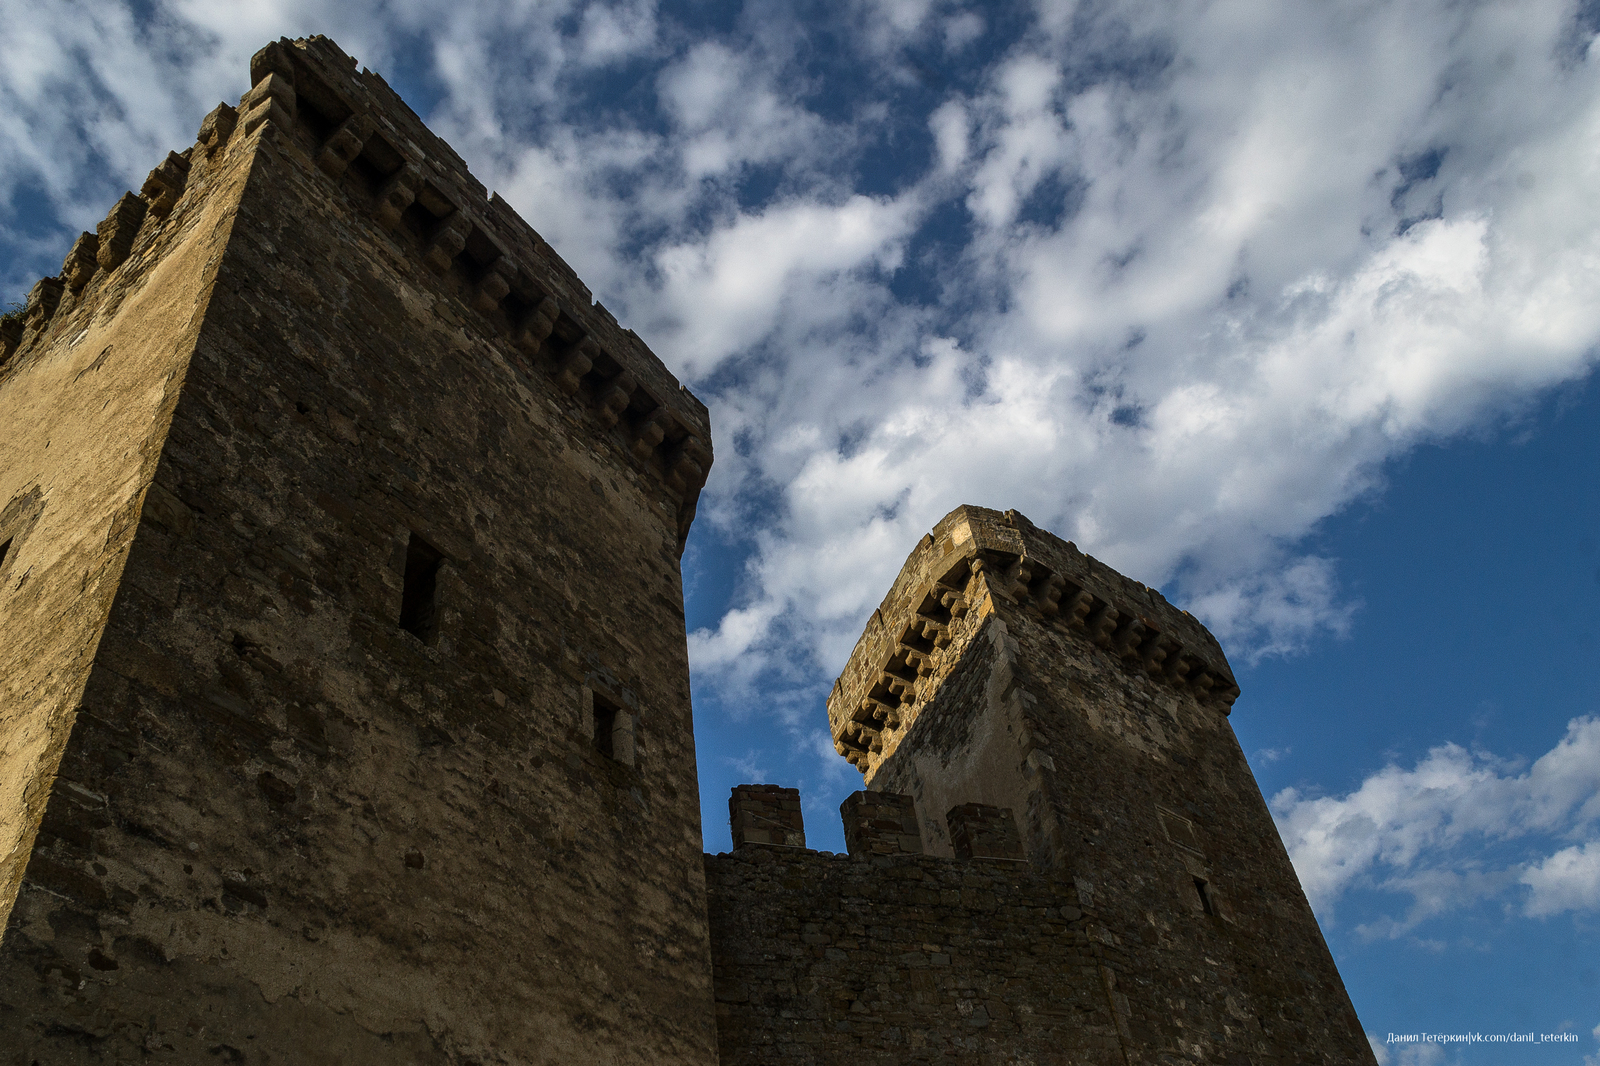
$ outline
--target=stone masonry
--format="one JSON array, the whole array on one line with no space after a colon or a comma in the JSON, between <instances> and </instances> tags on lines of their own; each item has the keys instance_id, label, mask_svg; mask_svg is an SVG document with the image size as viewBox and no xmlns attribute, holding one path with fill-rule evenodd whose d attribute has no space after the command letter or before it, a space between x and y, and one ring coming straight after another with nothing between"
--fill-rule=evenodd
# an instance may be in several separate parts
<instances>
[{"instance_id":1,"label":"stone masonry","mask_svg":"<svg viewBox=\"0 0 1600 1066\"><path fill-rule=\"evenodd\" d=\"M941 520L916 548L867 626L827 703L837 751L863 772L868 792L886 794L876 808L915 809L923 858L877 856L850 874L843 898L861 900L859 914L837 909L826 865L792 867L783 886L811 915L833 906L816 935L851 941L832 981L849 974L877 989L902 988L909 975L896 969L911 929L935 943L1008 933L973 902L948 910L956 896L901 882L959 878L963 869L1061 894L1060 904L1083 913L1084 928L1041 924L1025 951L1079 967L1075 995L1088 1004L1099 987L1105 1011L1099 1033L1114 1033L1125 1062L1373 1062L1372 1053L1226 716L1239 690L1216 641L1193 618L1017 514L963 506ZM859 1008L820 996L821 978L766 985L760 1008L727 996L769 972L761 958L792 951L790 894L770 905L745 898L748 856L740 852L708 862L723 1061L844 1061L849 1039L862 1040L880 1060L1092 1062L1090 1047L1068 1052L1042 1016L1012 1015L1016 1028L968 1033L964 1044L930 1020L931 1003L1022 979L955 956L924 997ZM813 1060L800 1039L767 1019L809 1016L837 1049L834 1059ZM758 1039L773 1048L764 1058L729 1058ZM740 898L740 916L727 914L732 896ZM923 1043L899 1045L914 1028Z\"/></svg>"},{"instance_id":2,"label":"stone masonry","mask_svg":"<svg viewBox=\"0 0 1600 1066\"><path fill-rule=\"evenodd\" d=\"M849 856L807 850L797 790L745 784L730 796L731 854L703 856L679 559L712 458L708 412L499 196L491 196L378 76L318 37L271 44L252 59L248 92L206 115L193 146L167 155L0 325L0 1025L0 1066L133 1063L967 1064L1372 1063L1370 1050L1226 718L1238 689L1219 646L1192 617L1013 513L960 507L916 546L827 700L834 746L865 778L842 808Z\"/></svg>"},{"instance_id":3,"label":"stone masonry","mask_svg":"<svg viewBox=\"0 0 1600 1066\"><path fill-rule=\"evenodd\" d=\"M389 90L324 38L270 45L252 60L250 91L207 116L194 146L168 157L30 298L25 331L0 351L0 542L9 543L0 576L0 788L6 846L0 850L0 1062L585 1063L714 1063L716 1051L679 555L710 457L707 413L632 333L619 327L555 253Z\"/></svg>"}]
</instances>

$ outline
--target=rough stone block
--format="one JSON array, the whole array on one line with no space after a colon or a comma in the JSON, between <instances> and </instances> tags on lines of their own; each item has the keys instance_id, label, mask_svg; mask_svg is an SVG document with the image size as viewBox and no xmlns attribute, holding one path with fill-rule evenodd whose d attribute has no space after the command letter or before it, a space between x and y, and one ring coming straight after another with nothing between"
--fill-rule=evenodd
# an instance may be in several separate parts
<instances>
[{"instance_id":1,"label":"rough stone block","mask_svg":"<svg viewBox=\"0 0 1600 1066\"><path fill-rule=\"evenodd\" d=\"M121 197L108 215L97 227L98 245L96 256L99 267L105 270L113 270L126 260L149 209L148 202L128 191Z\"/></svg>"},{"instance_id":2,"label":"rough stone block","mask_svg":"<svg viewBox=\"0 0 1600 1066\"><path fill-rule=\"evenodd\" d=\"M63 279L51 277L42 279L35 284L28 294L26 305L27 328L36 330L41 328L50 321L60 303L65 287Z\"/></svg>"},{"instance_id":3,"label":"rough stone block","mask_svg":"<svg viewBox=\"0 0 1600 1066\"><path fill-rule=\"evenodd\" d=\"M236 109L224 102L220 102L202 121L198 134L197 140L208 154L213 153L227 144L237 124L238 114Z\"/></svg>"},{"instance_id":4,"label":"rough stone block","mask_svg":"<svg viewBox=\"0 0 1600 1066\"><path fill-rule=\"evenodd\" d=\"M97 259L99 239L97 234L83 232L76 241L64 261L62 275L70 289L75 292L83 288L98 269Z\"/></svg>"},{"instance_id":5,"label":"rough stone block","mask_svg":"<svg viewBox=\"0 0 1600 1066\"><path fill-rule=\"evenodd\" d=\"M164 215L170 212L185 189L190 168L189 160L183 156L169 151L167 158L157 167L150 172L141 190L142 194L150 204L150 211L158 215Z\"/></svg>"},{"instance_id":6,"label":"rough stone block","mask_svg":"<svg viewBox=\"0 0 1600 1066\"><path fill-rule=\"evenodd\" d=\"M885 792L857 791L845 800L841 809L848 852L853 857L868 858L880 855L907 854L923 854L923 847L917 822L914 801L911 796Z\"/></svg>"},{"instance_id":7,"label":"rough stone block","mask_svg":"<svg viewBox=\"0 0 1600 1066\"><path fill-rule=\"evenodd\" d=\"M951 843L957 858L966 860L987 859L1027 861L1014 817L1010 809L970 803L956 806L947 813L946 819L950 833Z\"/></svg>"},{"instance_id":8,"label":"rough stone block","mask_svg":"<svg viewBox=\"0 0 1600 1066\"><path fill-rule=\"evenodd\" d=\"M740 785L732 789L729 805L733 846L737 848L747 844L762 844L798 848L806 847L801 808L798 790L774 785Z\"/></svg>"}]
</instances>

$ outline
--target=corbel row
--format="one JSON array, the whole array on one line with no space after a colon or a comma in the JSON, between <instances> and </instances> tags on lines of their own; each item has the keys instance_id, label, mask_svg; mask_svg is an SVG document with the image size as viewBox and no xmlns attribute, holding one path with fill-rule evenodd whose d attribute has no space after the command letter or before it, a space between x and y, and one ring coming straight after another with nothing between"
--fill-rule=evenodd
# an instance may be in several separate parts
<instances>
[{"instance_id":1,"label":"corbel row","mask_svg":"<svg viewBox=\"0 0 1600 1066\"><path fill-rule=\"evenodd\" d=\"M1159 629L1145 617L1100 598L1081 585L1030 558L996 555L978 556L971 564L974 575L983 575L993 592L1017 604L1037 621L1077 631L1122 662L1158 678L1177 689L1189 691L1202 701L1217 701L1226 712L1240 692L1231 678L1211 668L1205 657Z\"/></svg>"},{"instance_id":2,"label":"corbel row","mask_svg":"<svg viewBox=\"0 0 1600 1066\"><path fill-rule=\"evenodd\" d=\"M1020 605L1035 620L1078 632L1128 666L1143 671L1204 702L1215 701L1226 713L1240 692L1232 679L1210 668L1207 659L1134 612L1124 610L1030 558L984 552L967 562L966 579L958 589L952 574L933 583L880 666L875 679L834 738L835 751L865 774L873 754L881 754L894 732L909 724L919 702L926 697L939 655L949 645L972 601L983 593L973 585L981 578L991 593Z\"/></svg>"},{"instance_id":3,"label":"corbel row","mask_svg":"<svg viewBox=\"0 0 1600 1066\"><path fill-rule=\"evenodd\" d=\"M909 724L919 702L926 696L941 653L948 647L968 610L968 601L964 590L938 580L932 584L914 615L904 624L893 648L887 654L875 679L834 738L835 751L862 772L868 771L871 754L881 754L892 735Z\"/></svg>"},{"instance_id":4,"label":"corbel row","mask_svg":"<svg viewBox=\"0 0 1600 1066\"><path fill-rule=\"evenodd\" d=\"M667 485L690 505L704 483L711 461L710 447L671 408L641 386L636 377L541 286L536 275L504 249L504 245L461 204L451 202L442 216L431 201L426 209L432 220L423 237L422 260L432 273L446 275L471 244L481 250L467 303L507 331L511 344L531 362L542 359L557 391L572 397L586 390L592 416L605 429L621 426L629 436L629 451L644 463L659 456ZM252 89L241 99L238 124L249 134L265 123L293 124L301 108L296 79L309 70L296 64L287 46L276 42L259 51L251 63ZM411 159L384 139L387 147L401 162L379 181L374 197L373 218L382 228L396 230L425 189L422 161ZM379 127L374 117L340 98L350 113L321 143L313 155L318 169L336 181L363 155ZM493 247L492 257L483 263L481 247ZM430 184L430 201L439 199L442 191ZM330 86L318 86L323 96L338 95ZM556 328L565 314L567 328Z\"/></svg>"}]
</instances>

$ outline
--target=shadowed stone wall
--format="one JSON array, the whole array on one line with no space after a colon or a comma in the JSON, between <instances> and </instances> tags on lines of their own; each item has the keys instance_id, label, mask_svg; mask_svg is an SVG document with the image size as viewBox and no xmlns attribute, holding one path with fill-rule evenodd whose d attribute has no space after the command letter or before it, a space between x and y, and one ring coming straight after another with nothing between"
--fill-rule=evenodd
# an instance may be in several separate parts
<instances>
[{"instance_id":1,"label":"shadowed stone wall","mask_svg":"<svg viewBox=\"0 0 1600 1066\"><path fill-rule=\"evenodd\" d=\"M1039 1066L1123 1066L1115 972L1121 954L1095 915L1080 907L1076 889L1018 863L958 861L908 854L856 858L796 849L750 845L707 858L721 1066L788 1066L793 1063L886 1066L919 1063L1033 1063Z\"/></svg>"},{"instance_id":2,"label":"shadowed stone wall","mask_svg":"<svg viewBox=\"0 0 1600 1066\"><path fill-rule=\"evenodd\" d=\"M951 513L920 543L870 622L828 702L837 749L864 773L868 789L912 797L925 850L930 855L982 854L970 829L952 838L953 812L972 803L1013 810L1030 866L1075 889L1127 961L1115 971L1130 1008L1127 1053L1138 1061L1372 1062L1371 1051L1226 715L1239 690L1215 641L1192 617L1016 514L966 506Z\"/></svg>"},{"instance_id":3,"label":"shadowed stone wall","mask_svg":"<svg viewBox=\"0 0 1600 1066\"><path fill-rule=\"evenodd\" d=\"M384 85L321 38L264 49L239 110L220 109L168 182L149 184L133 259L11 347L0 403L8 418L37 418L39 446L0 455L6 497L37 513L17 555L42 599L3 593L4 628L58 615L86 588L96 588L64 637L15 650L47 658L35 682L8 674L5 717L41 737L21 807L43 813L0 947L0 1062L451 1062L714 1063L708 939L678 554L709 459L707 415L631 333L621 330L537 235L485 191Z\"/></svg>"}]
</instances>

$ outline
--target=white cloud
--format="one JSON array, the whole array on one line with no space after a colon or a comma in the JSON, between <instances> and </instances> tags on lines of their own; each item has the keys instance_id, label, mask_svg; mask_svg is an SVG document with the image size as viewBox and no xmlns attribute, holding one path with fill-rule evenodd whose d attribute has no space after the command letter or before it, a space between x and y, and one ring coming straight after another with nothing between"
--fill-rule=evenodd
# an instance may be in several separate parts
<instances>
[{"instance_id":1,"label":"white cloud","mask_svg":"<svg viewBox=\"0 0 1600 1066\"><path fill-rule=\"evenodd\" d=\"M1600 841L1590 841L1580 846L1574 846L1563 849L1524 870L1519 881L1531 889L1525 908L1526 914L1536 917L1544 917L1569 911L1600 909Z\"/></svg>"},{"instance_id":2,"label":"white cloud","mask_svg":"<svg viewBox=\"0 0 1600 1066\"><path fill-rule=\"evenodd\" d=\"M682 59L666 68L657 82L661 103L675 125L672 149L682 160L683 178L690 182L727 175L751 164L789 162L810 153L817 163L835 151L827 122L789 100L792 89L781 84L763 55L739 53L720 43L707 42L694 45Z\"/></svg>"},{"instance_id":3,"label":"white cloud","mask_svg":"<svg viewBox=\"0 0 1600 1066\"><path fill-rule=\"evenodd\" d=\"M657 26L657 10L653 0L634 0L634 2L611 5L594 5L584 9L580 34L582 58L589 63L606 63L647 52L654 46Z\"/></svg>"},{"instance_id":4,"label":"white cloud","mask_svg":"<svg viewBox=\"0 0 1600 1066\"><path fill-rule=\"evenodd\" d=\"M1404 918L1385 918L1364 927L1369 936L1394 936L1407 932L1425 918L1487 899L1507 896L1530 918L1600 907L1600 718L1574 718L1560 742L1526 769L1484 752L1470 752L1454 744L1440 745L1409 769L1391 763L1344 796L1307 797L1291 787L1272 797L1273 812L1305 891L1318 912L1330 916L1339 897L1353 887L1375 888L1412 897ZM1482 857L1489 845L1519 840L1535 851L1561 839L1582 841L1539 858L1496 865Z\"/></svg>"},{"instance_id":5,"label":"white cloud","mask_svg":"<svg viewBox=\"0 0 1600 1066\"><path fill-rule=\"evenodd\" d=\"M811 650L822 673L835 668L905 552L946 509L962 501L1014 506L1148 583L1181 579L1189 603L1239 655L1281 654L1351 622L1332 561L1297 554L1294 545L1320 521L1381 484L1382 465L1418 443L1454 434L1552 384L1588 372L1600 326L1600 211L1583 199L1600 175L1600 85L1590 64L1563 65L1554 59L1566 22L1558 4L1509 25L1493 10L1414 4L1332 15L1307 5L1117 9L1170 63L1087 84L1070 78L1076 45L1032 43L1009 52L974 95L945 100L930 116L936 151L927 197L959 172L976 230L943 276L952 296L979 306L939 326L902 321L850 329L876 346L867 356L815 344L764 370L771 375L816 375L809 393L770 386L758 414L749 393L719 397L751 439L750 457L716 491L725 498L758 481L782 486L783 511L764 517L753 595L793 622L746 647L776 657ZM765 316L728 316L714 299L698 313L731 354L753 347L752 331L783 340L787 308ZM953 396L943 367L905 368L921 347L912 329L951 332L966 358ZM824 613L836 560L851 557L858 609ZM841 438L851 444L796 467L787 440L824 450ZM860 274L854 290L874 298L874 276ZM748 520L732 505L712 513L731 523ZM882 557L860 558L862 543L881 544ZM1437 199L1439 218L1414 218ZM870 409L856 394L870 380Z\"/></svg>"},{"instance_id":6,"label":"white cloud","mask_svg":"<svg viewBox=\"0 0 1600 1066\"><path fill-rule=\"evenodd\" d=\"M658 333L671 339L688 374L709 374L728 356L766 340L774 331L782 314L809 327L846 331L859 304L848 278L853 271L893 271L914 215L909 204L854 196L837 205L808 202L780 204L758 214L741 215L702 240L660 249L655 261L663 279L661 297L674 314L657 325Z\"/></svg>"},{"instance_id":7,"label":"white cloud","mask_svg":"<svg viewBox=\"0 0 1600 1066\"><path fill-rule=\"evenodd\" d=\"M798 715L837 668L907 552L941 514L963 501L1019 509L1146 583L1177 586L1237 656L1285 653L1352 622L1336 564L1300 547L1318 523L1380 486L1384 465L1414 447L1489 421L1591 368L1600 316L1600 79L1561 2L1466 6L1431 0L1335 9L1314 3L1037 5L1037 25L1001 44L1002 25L936 0L866 0L848 9L843 55L821 56L807 29L765 8L726 31L689 30L649 2L352 3L334 8L283 0L238 10L170 0L143 24L112 0L2 0L14 31L0 42L0 182L45 190L62 226L88 227L220 98L239 96L249 55L271 37L327 31L374 69L405 68L440 99L427 118L712 405L719 454L700 519L753 550L741 602L690 642L702 681L765 689L773 715ZM1586 851L1520 889L1561 907ZM5 243L17 255L49 245L11 217ZM1510 773L1466 753L1435 755L1466 775ZM16 292L29 284L15 255L4 281ZM1397 846L1374 820L1381 840L1363 872ZM631 88L596 90L625 69Z\"/></svg>"}]
</instances>

